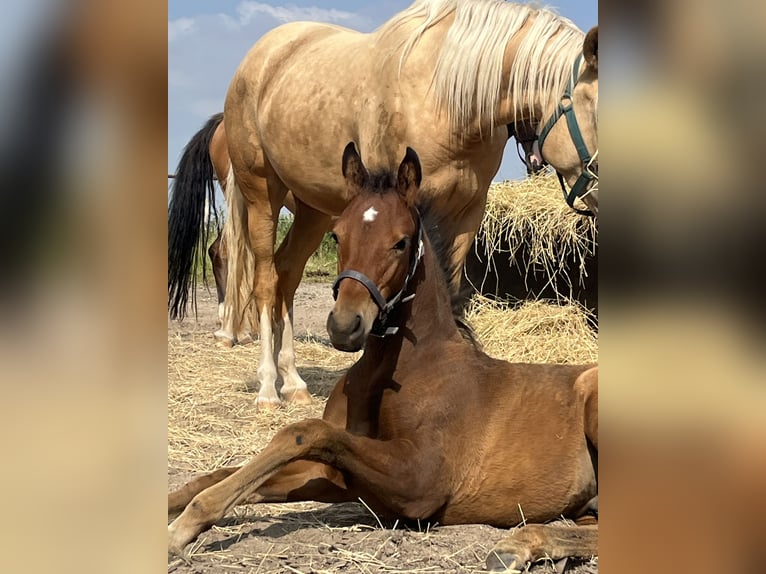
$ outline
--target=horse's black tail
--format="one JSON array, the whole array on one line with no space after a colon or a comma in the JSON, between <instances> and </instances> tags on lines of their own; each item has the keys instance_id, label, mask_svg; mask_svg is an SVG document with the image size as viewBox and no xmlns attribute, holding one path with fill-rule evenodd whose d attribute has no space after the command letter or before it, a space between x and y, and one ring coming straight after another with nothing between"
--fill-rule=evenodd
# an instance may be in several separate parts
<instances>
[{"instance_id":1,"label":"horse's black tail","mask_svg":"<svg viewBox=\"0 0 766 574\"><path fill-rule=\"evenodd\" d=\"M184 149L178 164L168 211L168 307L171 318L183 319L186 313L190 287L192 291L192 300L196 316L196 289L198 265L202 263L203 281L206 281L204 258L209 236L209 218L205 218L205 200L208 199L208 207L216 227L220 229L215 203L214 172L209 149L212 136L223 118L223 113L211 117L206 123L192 138Z\"/></svg>"}]
</instances>

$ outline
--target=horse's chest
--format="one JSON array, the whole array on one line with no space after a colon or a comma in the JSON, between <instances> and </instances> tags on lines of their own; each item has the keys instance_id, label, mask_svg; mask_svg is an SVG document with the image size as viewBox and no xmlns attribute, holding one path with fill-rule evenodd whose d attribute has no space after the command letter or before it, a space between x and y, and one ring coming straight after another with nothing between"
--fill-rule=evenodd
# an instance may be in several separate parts
<instances>
[{"instance_id":1,"label":"horse's chest","mask_svg":"<svg viewBox=\"0 0 766 574\"><path fill-rule=\"evenodd\" d=\"M346 429L355 435L387 439L405 432L408 426L408 413L406 397L399 395L397 390L388 387L376 390L363 389L357 390L347 387L345 391L347 399Z\"/></svg>"}]
</instances>

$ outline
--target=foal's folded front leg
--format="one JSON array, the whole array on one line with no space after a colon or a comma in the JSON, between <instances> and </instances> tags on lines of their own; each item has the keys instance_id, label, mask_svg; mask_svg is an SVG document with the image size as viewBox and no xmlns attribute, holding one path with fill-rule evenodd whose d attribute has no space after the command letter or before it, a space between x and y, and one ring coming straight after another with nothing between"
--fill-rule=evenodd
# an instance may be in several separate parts
<instances>
[{"instance_id":1,"label":"foal's folded front leg","mask_svg":"<svg viewBox=\"0 0 766 574\"><path fill-rule=\"evenodd\" d=\"M434 489L433 473L438 472L439 460L430 458L410 440L383 441L352 435L321 420L312 419L290 425L281 430L261 453L249 463L230 475L196 495L177 518L168 527L168 552L175 554L181 553L186 545L224 516L229 509L246 499L273 477L288 463L302 459L325 463L353 478L353 482L361 494L368 493L394 513L411 518L428 517L443 504L447 496Z\"/></svg>"}]
</instances>

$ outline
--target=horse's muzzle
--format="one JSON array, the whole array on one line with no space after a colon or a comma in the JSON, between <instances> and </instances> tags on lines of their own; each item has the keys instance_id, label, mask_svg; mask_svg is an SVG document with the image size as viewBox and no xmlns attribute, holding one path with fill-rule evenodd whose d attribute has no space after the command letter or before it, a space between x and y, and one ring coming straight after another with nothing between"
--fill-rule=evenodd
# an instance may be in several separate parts
<instances>
[{"instance_id":1,"label":"horse's muzzle","mask_svg":"<svg viewBox=\"0 0 766 574\"><path fill-rule=\"evenodd\" d=\"M363 318L359 313L338 311L334 309L329 314L326 327L332 344L338 350L349 352L355 352L361 350L365 343L369 329L365 327L365 322Z\"/></svg>"}]
</instances>

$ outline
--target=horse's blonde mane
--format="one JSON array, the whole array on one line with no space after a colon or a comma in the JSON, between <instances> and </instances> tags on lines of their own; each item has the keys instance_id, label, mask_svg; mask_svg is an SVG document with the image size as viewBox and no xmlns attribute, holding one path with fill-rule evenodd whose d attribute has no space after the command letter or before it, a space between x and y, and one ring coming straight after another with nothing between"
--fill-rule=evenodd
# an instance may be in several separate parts
<instances>
[{"instance_id":1,"label":"horse's blonde mane","mask_svg":"<svg viewBox=\"0 0 766 574\"><path fill-rule=\"evenodd\" d=\"M530 113L538 105L545 116L551 113L568 83L575 58L581 52L584 34L569 20L547 9L533 7L527 4L515 4L500 0L418 0L409 7L381 26L376 32L380 39L390 37L408 23L419 22L414 31L400 43L400 68L425 32L453 13L454 17L438 57L431 86L439 109L446 110L452 124L465 129L476 117L495 125L495 115L502 97L512 95L514 121ZM507 94L501 94L503 57L508 43L524 27L524 34L513 61Z\"/></svg>"}]
</instances>

